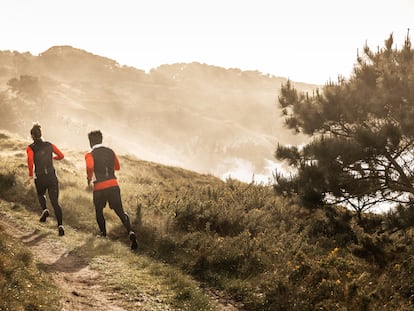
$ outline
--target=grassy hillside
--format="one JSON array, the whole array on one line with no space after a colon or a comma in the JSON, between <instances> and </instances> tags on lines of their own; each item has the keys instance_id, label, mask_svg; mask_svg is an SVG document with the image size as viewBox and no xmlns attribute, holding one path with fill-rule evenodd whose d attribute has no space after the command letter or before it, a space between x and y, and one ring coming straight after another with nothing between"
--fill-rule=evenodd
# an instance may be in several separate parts
<instances>
[{"instance_id":1,"label":"grassy hillside","mask_svg":"<svg viewBox=\"0 0 414 311\"><path fill-rule=\"evenodd\" d=\"M150 279L159 290L157 295L173 310L221 309L211 298L211 293L224 297L240 310L412 310L414 290L413 232L411 228L414 218L411 210L398 210L385 215L364 214L360 223L350 211L337 207L309 210L275 195L270 184L248 184L229 179L224 182L210 175L202 175L178 168L138 160L131 156L120 156L121 170L118 175L126 209L130 215L138 235L139 249L137 253L130 253L124 231L111 211L106 210L109 240L101 244L94 236L97 232L90 192L85 191L86 185L82 153L65 150L66 159L55 164L61 181L61 197L67 234L59 241L107 276L107 286L137 300L145 278ZM32 219L38 231L56 234L53 219L45 227L37 222L39 212L33 188L23 186L23 180L27 176L24 149L27 144L2 133L0 140L2 166L0 170L0 199L13 204L0 204L2 216L12 214L22 225ZM0 250L1 258L30 266L30 255L11 256L3 246ZM114 267L134 272L123 279ZM0 273L0 280L7 280L7 270ZM6 296L7 290L4 284L0 294ZM85 240L94 245L91 249L85 246ZM124 295L125 308L131 307ZM26 274L19 282L26 282ZM56 287L50 282L51 292ZM117 265L105 264L116 261Z\"/></svg>"}]
</instances>

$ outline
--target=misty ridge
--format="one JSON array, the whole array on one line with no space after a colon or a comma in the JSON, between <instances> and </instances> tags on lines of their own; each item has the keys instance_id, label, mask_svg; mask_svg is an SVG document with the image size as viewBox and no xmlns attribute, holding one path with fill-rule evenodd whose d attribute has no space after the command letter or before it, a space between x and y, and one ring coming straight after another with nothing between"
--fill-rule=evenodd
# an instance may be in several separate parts
<instances>
[{"instance_id":1,"label":"misty ridge","mask_svg":"<svg viewBox=\"0 0 414 311\"><path fill-rule=\"evenodd\" d=\"M87 134L90 130L101 129L104 135L104 144L112 147L120 154L131 154L140 159L181 167L203 173L207 173L223 178L230 177L250 181L255 177L270 176L277 164L273 156L277 144L301 145L307 138L295 135L283 126L283 121L277 100L281 84L286 82L287 78L265 75L257 71L242 71L238 69L227 69L195 62L162 65L148 72L128 66L120 66L116 61L68 46L55 46L36 56L29 53L21 53L14 51L0 51L0 114L2 118L1 128L29 140L29 130L35 121L42 125L45 140L52 140L62 148L84 151L89 149ZM317 85L292 82L299 91L313 91Z\"/></svg>"}]
</instances>

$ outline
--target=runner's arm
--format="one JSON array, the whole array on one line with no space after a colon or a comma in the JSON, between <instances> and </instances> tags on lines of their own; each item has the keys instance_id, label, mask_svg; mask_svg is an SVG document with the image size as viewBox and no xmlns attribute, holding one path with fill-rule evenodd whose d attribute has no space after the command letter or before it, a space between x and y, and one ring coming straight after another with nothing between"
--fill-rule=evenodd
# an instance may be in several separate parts
<instances>
[{"instance_id":1,"label":"runner's arm","mask_svg":"<svg viewBox=\"0 0 414 311\"><path fill-rule=\"evenodd\" d=\"M28 146L26 149L27 157L27 162L29 173L29 177L33 177L34 159L34 153L32 149Z\"/></svg>"},{"instance_id":2,"label":"runner's arm","mask_svg":"<svg viewBox=\"0 0 414 311\"><path fill-rule=\"evenodd\" d=\"M120 165L119 160L115 153L114 154L114 170L120 170Z\"/></svg>"},{"instance_id":3,"label":"runner's arm","mask_svg":"<svg viewBox=\"0 0 414 311\"><path fill-rule=\"evenodd\" d=\"M64 158L64 154L53 144L52 145L53 151L56 155L52 158L56 160L60 160Z\"/></svg>"},{"instance_id":4,"label":"runner's arm","mask_svg":"<svg viewBox=\"0 0 414 311\"><path fill-rule=\"evenodd\" d=\"M86 167L86 171L88 183L91 181L94 173L94 161L93 157L91 153L87 153L85 156Z\"/></svg>"}]
</instances>

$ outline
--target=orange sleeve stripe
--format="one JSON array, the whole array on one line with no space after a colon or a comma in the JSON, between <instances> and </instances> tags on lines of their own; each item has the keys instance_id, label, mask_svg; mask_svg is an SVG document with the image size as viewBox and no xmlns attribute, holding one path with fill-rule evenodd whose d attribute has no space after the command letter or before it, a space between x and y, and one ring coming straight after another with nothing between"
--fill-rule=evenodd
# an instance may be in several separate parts
<instances>
[{"instance_id":1,"label":"orange sleeve stripe","mask_svg":"<svg viewBox=\"0 0 414 311\"><path fill-rule=\"evenodd\" d=\"M27 163L29 172L29 176L31 177L33 176L34 160L34 153L32 149L31 149L29 145L26 149L27 157Z\"/></svg>"},{"instance_id":2,"label":"orange sleeve stripe","mask_svg":"<svg viewBox=\"0 0 414 311\"><path fill-rule=\"evenodd\" d=\"M87 153L85 156L86 165L86 169L87 179L91 181L94 174L94 161L93 157L91 153Z\"/></svg>"},{"instance_id":3,"label":"orange sleeve stripe","mask_svg":"<svg viewBox=\"0 0 414 311\"><path fill-rule=\"evenodd\" d=\"M120 163L118 158L114 152L114 170L120 170Z\"/></svg>"}]
</instances>

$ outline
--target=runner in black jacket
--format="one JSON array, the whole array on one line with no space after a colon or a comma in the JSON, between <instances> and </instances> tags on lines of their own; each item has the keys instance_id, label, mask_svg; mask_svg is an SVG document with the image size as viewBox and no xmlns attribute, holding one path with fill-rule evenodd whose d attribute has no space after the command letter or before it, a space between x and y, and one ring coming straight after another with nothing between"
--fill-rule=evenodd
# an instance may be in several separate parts
<instances>
[{"instance_id":1,"label":"runner in black jacket","mask_svg":"<svg viewBox=\"0 0 414 311\"><path fill-rule=\"evenodd\" d=\"M53 165L53 159L60 160L64 158L63 154L54 144L42 140L41 128L39 124L35 124L32 128L30 132L34 142L26 148L29 174L28 184L34 178L35 185L40 205L42 209L42 213L40 219L41 222L45 222L50 213L47 207L45 194L48 190L49 197L55 213L58 227L58 232L60 236L64 236L64 228L62 224L62 209L58 202L59 192L59 185L54 166Z\"/></svg>"},{"instance_id":2,"label":"runner in black jacket","mask_svg":"<svg viewBox=\"0 0 414 311\"><path fill-rule=\"evenodd\" d=\"M120 169L119 161L114 151L111 149L102 145L102 133L99 131L93 131L88 134L91 150L85 155L87 180L89 186L93 182L93 198L96 214L96 218L100 231L101 236L106 236L106 225L103 210L108 202L111 209L113 209L120 219L127 231L131 242L131 249L137 249L137 243L135 234L131 227L131 224L128 216L124 211L121 198L120 189L114 171Z\"/></svg>"}]
</instances>

